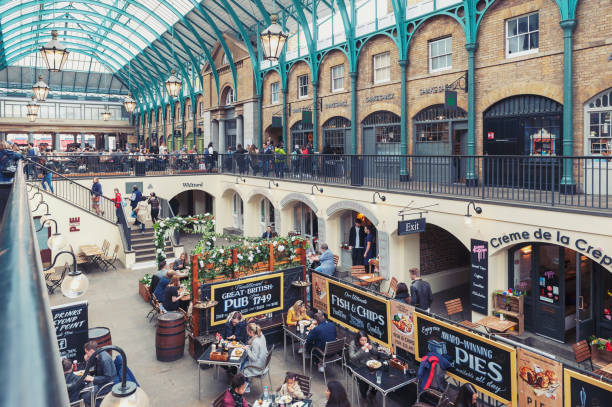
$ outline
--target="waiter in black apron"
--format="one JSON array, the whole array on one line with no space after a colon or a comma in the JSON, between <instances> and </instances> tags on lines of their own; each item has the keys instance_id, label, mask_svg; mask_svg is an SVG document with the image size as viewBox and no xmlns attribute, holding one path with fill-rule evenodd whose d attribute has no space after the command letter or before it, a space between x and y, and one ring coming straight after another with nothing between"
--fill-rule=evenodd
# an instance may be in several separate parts
<instances>
[{"instance_id":1,"label":"waiter in black apron","mask_svg":"<svg viewBox=\"0 0 612 407\"><path fill-rule=\"evenodd\" d=\"M356 218L355 221L354 226L351 227L349 234L349 248L352 252L352 265L363 265L363 259L366 235L361 218Z\"/></svg>"}]
</instances>

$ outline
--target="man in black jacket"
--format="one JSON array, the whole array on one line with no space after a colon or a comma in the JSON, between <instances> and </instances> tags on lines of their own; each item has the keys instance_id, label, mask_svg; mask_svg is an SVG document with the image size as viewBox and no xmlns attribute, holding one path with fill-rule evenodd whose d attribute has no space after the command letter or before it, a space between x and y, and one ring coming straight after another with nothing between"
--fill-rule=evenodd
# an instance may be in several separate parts
<instances>
[{"instance_id":1,"label":"man in black jacket","mask_svg":"<svg viewBox=\"0 0 612 407\"><path fill-rule=\"evenodd\" d=\"M85 378L85 382L89 382L100 388L109 383L112 383L117 375L116 369L113 361L109 353L105 351L97 354L95 362L95 371L94 376L88 375ZM91 340L84 345L85 356L84 357L86 362L90 358L99 346L95 340ZM99 395L105 394L111 391L112 386L108 386L101 390Z\"/></svg>"},{"instance_id":2,"label":"man in black jacket","mask_svg":"<svg viewBox=\"0 0 612 407\"><path fill-rule=\"evenodd\" d=\"M420 272L417 268L413 268L409 270L412 283L410 289L410 304L425 311L430 312L430 307L433 300L433 296L430 284L421 279Z\"/></svg>"},{"instance_id":3,"label":"man in black jacket","mask_svg":"<svg viewBox=\"0 0 612 407\"><path fill-rule=\"evenodd\" d=\"M72 367L72 363L68 359L64 358L62 360L62 366L68 391L69 397L69 401L72 403L77 401L82 398L86 405L90 406L91 397L91 393L89 392L80 393L86 385L86 382L81 382L78 386L75 382L79 381L80 377L73 373Z\"/></svg>"},{"instance_id":4,"label":"man in black jacket","mask_svg":"<svg viewBox=\"0 0 612 407\"><path fill-rule=\"evenodd\" d=\"M355 221L354 226L351 227L349 234L349 248L352 252L352 266L363 264L364 249L365 245L366 235L363 225L362 220L356 217Z\"/></svg>"}]
</instances>

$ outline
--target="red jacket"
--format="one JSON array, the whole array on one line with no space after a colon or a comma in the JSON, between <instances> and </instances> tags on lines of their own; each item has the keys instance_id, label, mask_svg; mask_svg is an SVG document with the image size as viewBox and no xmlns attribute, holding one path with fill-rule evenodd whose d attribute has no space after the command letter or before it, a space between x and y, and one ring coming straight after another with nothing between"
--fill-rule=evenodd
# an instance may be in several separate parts
<instances>
[{"instance_id":1,"label":"red jacket","mask_svg":"<svg viewBox=\"0 0 612 407\"><path fill-rule=\"evenodd\" d=\"M224 395L222 405L222 407L236 407L234 401L234 400L229 390L227 390ZM248 403L244 397L242 397L243 407L248 407Z\"/></svg>"},{"instance_id":2,"label":"red jacket","mask_svg":"<svg viewBox=\"0 0 612 407\"><path fill-rule=\"evenodd\" d=\"M117 208L121 208L122 204L122 198L120 193L116 193L114 200L116 209Z\"/></svg>"}]
</instances>

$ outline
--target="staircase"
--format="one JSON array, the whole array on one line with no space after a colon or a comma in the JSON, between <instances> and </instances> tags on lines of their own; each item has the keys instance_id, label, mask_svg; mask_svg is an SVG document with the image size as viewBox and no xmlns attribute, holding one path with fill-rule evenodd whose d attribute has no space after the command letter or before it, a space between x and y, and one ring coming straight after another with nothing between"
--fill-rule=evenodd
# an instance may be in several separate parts
<instances>
[{"instance_id":1,"label":"staircase","mask_svg":"<svg viewBox=\"0 0 612 407\"><path fill-rule=\"evenodd\" d=\"M156 252L154 241L154 233L152 227L146 227L143 235L140 229L132 226L130 230L132 249L135 253L135 262L138 266L138 268L155 266ZM166 239L164 250L166 258L170 259L174 257L172 245L169 239Z\"/></svg>"}]
</instances>

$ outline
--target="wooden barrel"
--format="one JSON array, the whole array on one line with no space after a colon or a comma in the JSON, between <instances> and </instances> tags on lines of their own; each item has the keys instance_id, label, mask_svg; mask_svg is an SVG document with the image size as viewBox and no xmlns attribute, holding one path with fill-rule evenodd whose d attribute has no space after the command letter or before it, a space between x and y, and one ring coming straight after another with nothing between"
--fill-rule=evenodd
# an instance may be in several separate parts
<instances>
[{"instance_id":1,"label":"wooden barrel","mask_svg":"<svg viewBox=\"0 0 612 407\"><path fill-rule=\"evenodd\" d=\"M99 347L107 346L112 345L112 341L110 329L106 327L93 327L88 330L88 336L89 340L95 340L98 344ZM112 350L107 352L112 356Z\"/></svg>"},{"instance_id":2,"label":"wooden barrel","mask_svg":"<svg viewBox=\"0 0 612 407\"><path fill-rule=\"evenodd\" d=\"M156 336L156 352L157 360L167 362L178 360L183 357L185 344L185 320L183 314L179 312L168 312L158 317L158 324Z\"/></svg>"}]
</instances>

